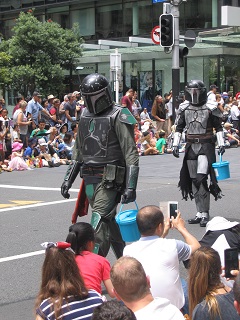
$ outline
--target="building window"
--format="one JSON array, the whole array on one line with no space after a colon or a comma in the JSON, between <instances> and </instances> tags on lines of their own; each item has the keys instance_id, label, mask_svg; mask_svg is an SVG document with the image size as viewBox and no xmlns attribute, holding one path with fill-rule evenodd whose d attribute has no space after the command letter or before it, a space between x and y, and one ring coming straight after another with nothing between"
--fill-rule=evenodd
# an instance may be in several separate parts
<instances>
[{"instance_id":1,"label":"building window","mask_svg":"<svg viewBox=\"0 0 240 320\"><path fill-rule=\"evenodd\" d=\"M102 39L113 38L122 37L123 35L123 14L122 5L120 4L115 4L113 5L109 5L98 7L96 9L96 35L97 39Z\"/></svg>"}]
</instances>

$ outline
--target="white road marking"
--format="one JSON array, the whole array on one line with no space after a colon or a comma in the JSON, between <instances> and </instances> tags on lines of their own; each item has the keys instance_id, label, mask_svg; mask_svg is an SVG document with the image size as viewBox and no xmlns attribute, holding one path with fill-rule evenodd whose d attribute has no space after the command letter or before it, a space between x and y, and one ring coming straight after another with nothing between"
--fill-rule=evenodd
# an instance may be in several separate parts
<instances>
[{"instance_id":1,"label":"white road marking","mask_svg":"<svg viewBox=\"0 0 240 320\"><path fill-rule=\"evenodd\" d=\"M14 207L0 209L0 212L4 212L9 211L18 210L35 207L39 207L44 206L57 204L62 203L72 202L77 200L77 198L72 198L74 199L70 199L55 201L42 203L38 203L29 205L18 206ZM25 258L42 254L46 253L45 252L45 250L42 250L38 251L22 254L17 255L3 258L0 258L0 263ZM62 189L58 188L54 188L36 187L21 186L5 185L0 185L0 188L18 189L27 190L32 190L53 191L58 191L58 192ZM72 189L69 191L74 192L79 192L79 189Z\"/></svg>"},{"instance_id":2,"label":"white road marking","mask_svg":"<svg viewBox=\"0 0 240 320\"><path fill-rule=\"evenodd\" d=\"M0 258L0 263L2 262L13 261L11 260L16 260L29 257L38 255L46 253L45 252L45 250L42 250L38 251L22 254L17 255L3 258Z\"/></svg>"}]
</instances>

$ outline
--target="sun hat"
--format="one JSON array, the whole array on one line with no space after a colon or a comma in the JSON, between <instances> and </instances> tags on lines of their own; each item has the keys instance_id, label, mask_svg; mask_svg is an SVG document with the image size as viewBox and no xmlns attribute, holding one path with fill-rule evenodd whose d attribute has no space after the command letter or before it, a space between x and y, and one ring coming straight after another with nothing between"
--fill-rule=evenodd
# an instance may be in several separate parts
<instances>
[{"instance_id":1,"label":"sun hat","mask_svg":"<svg viewBox=\"0 0 240 320\"><path fill-rule=\"evenodd\" d=\"M51 94L47 97L48 100L56 98L55 97L55 96Z\"/></svg>"},{"instance_id":2,"label":"sun hat","mask_svg":"<svg viewBox=\"0 0 240 320\"><path fill-rule=\"evenodd\" d=\"M12 144L12 152L18 151L22 149L23 145L23 143L15 142Z\"/></svg>"},{"instance_id":3,"label":"sun hat","mask_svg":"<svg viewBox=\"0 0 240 320\"><path fill-rule=\"evenodd\" d=\"M39 140L38 138L38 144L41 146L46 146L47 144L46 140L44 138L40 138Z\"/></svg>"},{"instance_id":4,"label":"sun hat","mask_svg":"<svg viewBox=\"0 0 240 320\"><path fill-rule=\"evenodd\" d=\"M141 127L141 131L144 132L148 130L150 126L150 123L149 122L145 122Z\"/></svg>"},{"instance_id":5,"label":"sun hat","mask_svg":"<svg viewBox=\"0 0 240 320\"><path fill-rule=\"evenodd\" d=\"M224 124L224 128L233 127L233 124L227 122Z\"/></svg>"},{"instance_id":6,"label":"sun hat","mask_svg":"<svg viewBox=\"0 0 240 320\"><path fill-rule=\"evenodd\" d=\"M63 123L60 127L59 129L61 132L61 130L65 125L68 130L68 124L67 123Z\"/></svg>"},{"instance_id":7,"label":"sun hat","mask_svg":"<svg viewBox=\"0 0 240 320\"><path fill-rule=\"evenodd\" d=\"M211 231L215 231L226 230L232 228L240 223L236 221L232 222L228 220L223 217L219 216L216 216L209 221L206 226L206 232Z\"/></svg>"}]
</instances>

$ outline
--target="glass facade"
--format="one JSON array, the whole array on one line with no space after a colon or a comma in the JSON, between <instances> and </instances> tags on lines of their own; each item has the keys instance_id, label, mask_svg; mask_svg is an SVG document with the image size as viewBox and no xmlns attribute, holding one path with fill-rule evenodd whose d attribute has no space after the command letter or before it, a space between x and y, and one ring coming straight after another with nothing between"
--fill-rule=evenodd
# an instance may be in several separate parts
<instances>
[{"instance_id":1,"label":"glass facade","mask_svg":"<svg viewBox=\"0 0 240 320\"><path fill-rule=\"evenodd\" d=\"M12 36L12 28L20 11L26 11L31 8L35 9L34 14L41 22L50 19L60 24L64 28L69 28L75 23L79 24L80 32L86 43L97 44L99 39L124 41L129 42L129 36L150 38L151 30L159 24L159 17L163 12L163 3L152 4L152 0L100 0L96 1L90 0L0 0L0 34L5 38ZM222 91L232 90L236 92L240 90L237 80L240 74L239 57L238 47L232 51L225 48L231 48L231 43L221 43L222 51L218 48L215 56L206 44L203 48L195 46L190 51L185 69L181 68L180 75L181 89L186 81L197 77L204 80L207 86L213 83L217 84ZM164 54L162 50L158 56L156 52L147 50L147 44L139 44L139 48L134 48L122 52L122 62L120 94L124 93L130 87L134 87L138 92L140 100L144 91L144 79L147 72L151 72L154 92L163 94L171 89L172 65L171 55ZM240 6L240 0L186 0L180 6L180 33L184 34L186 30L192 30L197 33L221 27L221 5L229 5ZM85 74L96 71L110 77L109 54L102 57L102 52L96 51L97 58L94 62L88 56L87 50L79 63L84 66L84 70L75 75L74 85L75 89ZM139 50L146 46L146 50Z\"/></svg>"}]
</instances>

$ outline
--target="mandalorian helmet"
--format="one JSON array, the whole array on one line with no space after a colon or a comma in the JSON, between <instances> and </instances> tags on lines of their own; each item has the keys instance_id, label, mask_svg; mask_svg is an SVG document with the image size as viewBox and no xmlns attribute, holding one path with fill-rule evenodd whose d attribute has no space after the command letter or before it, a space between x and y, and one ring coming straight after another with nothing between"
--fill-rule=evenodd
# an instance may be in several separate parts
<instances>
[{"instance_id":1,"label":"mandalorian helmet","mask_svg":"<svg viewBox=\"0 0 240 320\"><path fill-rule=\"evenodd\" d=\"M185 99L189 101L192 105L197 106L201 106L205 104L207 100L207 91L204 83L200 80L190 80L185 87Z\"/></svg>"},{"instance_id":2,"label":"mandalorian helmet","mask_svg":"<svg viewBox=\"0 0 240 320\"><path fill-rule=\"evenodd\" d=\"M105 110L109 108L113 105L111 90L108 80L103 76L97 73L96 73L88 75L84 78L81 84L80 89L83 99L84 99L85 105L90 113L98 114Z\"/></svg>"}]
</instances>

